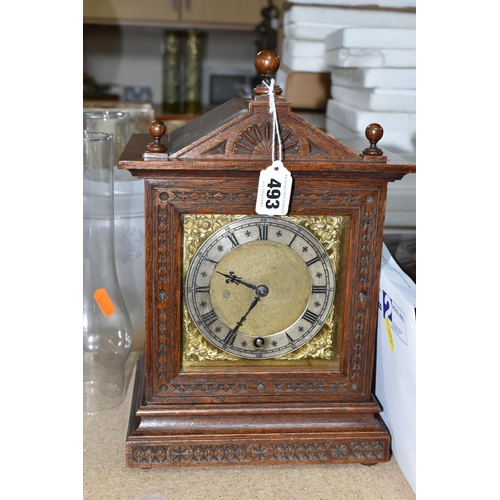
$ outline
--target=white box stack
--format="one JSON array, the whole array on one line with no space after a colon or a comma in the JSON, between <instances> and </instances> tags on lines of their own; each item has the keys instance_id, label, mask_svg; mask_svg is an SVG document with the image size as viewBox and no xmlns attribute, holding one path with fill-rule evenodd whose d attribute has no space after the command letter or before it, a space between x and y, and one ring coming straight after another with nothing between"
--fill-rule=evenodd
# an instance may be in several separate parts
<instances>
[{"instance_id":1,"label":"white box stack","mask_svg":"<svg viewBox=\"0 0 500 500\"><path fill-rule=\"evenodd\" d=\"M389 28L349 27L333 32L325 38L325 61L331 71L331 97L327 106L327 132L338 138L346 138L356 136L363 136L367 125L373 122L379 123L384 129L384 135L378 146L400 154L415 155L416 117L416 65L415 28Z\"/></svg>"},{"instance_id":2,"label":"white box stack","mask_svg":"<svg viewBox=\"0 0 500 500\"><path fill-rule=\"evenodd\" d=\"M339 140L364 136L366 127L371 123L378 123L384 128L384 135L378 145L381 149L385 148L412 161L416 161L416 0L381 0L374 5L368 3L364 0L292 0L290 5L283 13L283 35L281 55L281 63L284 68L278 71L275 82L283 88L286 98L286 82L291 72L329 73L331 82L330 97L326 104L325 131ZM386 214L386 229L400 231L407 228L411 230L416 227L416 179L414 173L396 182L389 184Z\"/></svg>"},{"instance_id":3,"label":"white box stack","mask_svg":"<svg viewBox=\"0 0 500 500\"><path fill-rule=\"evenodd\" d=\"M280 53L281 59L281 67L276 76L276 83L283 89L286 97L287 91L292 90L291 94L295 96L302 90L296 88L297 82L311 81L322 82L329 78L331 69L325 61L325 39L331 32L350 26L360 26L415 27L414 12L409 11L385 10L376 7L366 8L366 0L294 0L288 3L283 15L283 35ZM304 88L302 97L296 100L302 108L325 110L327 101L330 96L329 83L322 89L318 89L317 85L310 89ZM413 8L416 0L381 0L384 7L393 7L402 5ZM324 129L325 116L318 120ZM310 94L316 92L316 97Z\"/></svg>"},{"instance_id":4,"label":"white box stack","mask_svg":"<svg viewBox=\"0 0 500 500\"><path fill-rule=\"evenodd\" d=\"M325 63L331 68L331 98L327 101L326 120L326 132L340 140L359 136L364 137L366 126L371 123L379 123L384 128L384 135L378 145L382 150L386 148L412 161L416 160L416 36L414 28L347 27L333 32L325 38ZM412 174L397 182L389 184L386 214L386 228L416 227L416 175Z\"/></svg>"},{"instance_id":5,"label":"white box stack","mask_svg":"<svg viewBox=\"0 0 500 500\"><path fill-rule=\"evenodd\" d=\"M309 72L329 72L330 68L325 62L325 42L327 35L334 31L347 27L388 27L415 28L415 13L410 10L385 10L381 8L365 8L367 1L359 0L292 0L291 4L283 13L283 43L281 53L281 62L292 71ZM415 0L380 0L379 7L415 7Z\"/></svg>"}]
</instances>

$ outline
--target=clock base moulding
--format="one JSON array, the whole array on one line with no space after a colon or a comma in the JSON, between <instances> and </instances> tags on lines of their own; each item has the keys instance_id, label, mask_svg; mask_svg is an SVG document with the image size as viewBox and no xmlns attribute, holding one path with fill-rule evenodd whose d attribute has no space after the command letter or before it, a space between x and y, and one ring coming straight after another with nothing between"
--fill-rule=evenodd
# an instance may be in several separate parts
<instances>
[{"instance_id":1,"label":"clock base moulding","mask_svg":"<svg viewBox=\"0 0 500 500\"><path fill-rule=\"evenodd\" d=\"M302 405L298 403L278 405L254 404L234 405L190 405L188 409L179 404L170 408L163 406L141 406L144 394L144 362L142 357L137 364L134 397L131 410L126 448L126 467L139 468L190 467L196 466L332 464L358 463L368 465L388 461L390 456L390 437L386 426L376 414L382 410L375 401L332 404L323 403Z\"/></svg>"}]
</instances>

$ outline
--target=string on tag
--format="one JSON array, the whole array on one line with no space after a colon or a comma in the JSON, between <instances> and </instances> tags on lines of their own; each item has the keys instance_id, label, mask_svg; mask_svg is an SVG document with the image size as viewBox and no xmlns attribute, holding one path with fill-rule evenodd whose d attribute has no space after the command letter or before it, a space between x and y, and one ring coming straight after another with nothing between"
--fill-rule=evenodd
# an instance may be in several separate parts
<instances>
[{"instance_id":1,"label":"string on tag","mask_svg":"<svg viewBox=\"0 0 500 500\"><path fill-rule=\"evenodd\" d=\"M275 80L272 78L269 85L263 80L263 84L267 87L268 91L269 99L270 110L269 110L272 115L272 164L275 160L275 136L278 140L279 161L282 162L282 146L277 115L276 107L275 103L274 88Z\"/></svg>"}]
</instances>

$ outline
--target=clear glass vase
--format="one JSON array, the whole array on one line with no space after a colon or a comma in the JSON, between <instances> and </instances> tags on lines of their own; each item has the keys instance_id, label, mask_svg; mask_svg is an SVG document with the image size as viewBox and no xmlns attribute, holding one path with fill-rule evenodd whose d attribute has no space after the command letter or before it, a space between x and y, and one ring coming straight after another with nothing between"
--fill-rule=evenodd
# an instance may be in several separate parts
<instances>
[{"instance_id":1,"label":"clear glass vase","mask_svg":"<svg viewBox=\"0 0 500 500\"><path fill-rule=\"evenodd\" d=\"M133 177L129 171L117 168L117 163L130 137L130 116L127 112L112 110L84 111L83 118L84 130L93 130L109 132L113 134L114 148L114 205L115 263L120 289L128 311L132 324L134 335L132 350L137 351L142 351L145 337L145 286L144 271L145 267L144 244L144 179Z\"/></svg>"},{"instance_id":2,"label":"clear glass vase","mask_svg":"<svg viewBox=\"0 0 500 500\"><path fill-rule=\"evenodd\" d=\"M83 407L85 413L94 413L112 408L120 404L125 396L125 364L130 354L132 343L132 327L129 315L120 290L115 265L114 240L113 137L110 133L95 131L83 131Z\"/></svg>"}]
</instances>

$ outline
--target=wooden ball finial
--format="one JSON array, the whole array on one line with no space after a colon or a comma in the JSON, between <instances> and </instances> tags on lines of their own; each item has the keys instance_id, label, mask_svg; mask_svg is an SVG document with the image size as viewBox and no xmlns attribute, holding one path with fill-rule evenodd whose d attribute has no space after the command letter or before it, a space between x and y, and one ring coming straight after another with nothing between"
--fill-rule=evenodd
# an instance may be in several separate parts
<instances>
[{"instance_id":1,"label":"wooden ball finial","mask_svg":"<svg viewBox=\"0 0 500 500\"><path fill-rule=\"evenodd\" d=\"M378 123L373 123L368 125L365 131L365 136L370 143L369 147L363 150L363 154L369 156L381 156L383 153L383 151L377 147L377 144L383 136L383 129Z\"/></svg>"},{"instance_id":2,"label":"wooden ball finial","mask_svg":"<svg viewBox=\"0 0 500 500\"><path fill-rule=\"evenodd\" d=\"M150 134L154 137L161 137L165 134L166 130L166 127L163 121L157 120L153 120L150 125L149 130Z\"/></svg>"},{"instance_id":3,"label":"wooden ball finial","mask_svg":"<svg viewBox=\"0 0 500 500\"><path fill-rule=\"evenodd\" d=\"M166 127L163 121L159 120L155 120L151 122L149 129L150 134L154 137L154 141L148 144L147 151L155 153L162 153L166 152L167 148L161 143L161 139L166 131Z\"/></svg>"},{"instance_id":4,"label":"wooden ball finial","mask_svg":"<svg viewBox=\"0 0 500 500\"><path fill-rule=\"evenodd\" d=\"M253 92L255 100L263 100L268 93L271 82L274 78L280 66L280 59L276 52L270 49L264 49L257 54L254 60L254 64L257 71L261 76L263 83L259 85L257 85ZM283 100L282 93L282 89L278 86L274 84L273 92L277 99Z\"/></svg>"},{"instance_id":5,"label":"wooden ball finial","mask_svg":"<svg viewBox=\"0 0 500 500\"><path fill-rule=\"evenodd\" d=\"M266 80L272 78L278 70L280 66L280 59L276 52L272 50L268 49L264 49L257 54L254 61L255 68L261 77Z\"/></svg>"}]
</instances>

